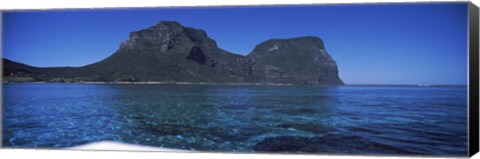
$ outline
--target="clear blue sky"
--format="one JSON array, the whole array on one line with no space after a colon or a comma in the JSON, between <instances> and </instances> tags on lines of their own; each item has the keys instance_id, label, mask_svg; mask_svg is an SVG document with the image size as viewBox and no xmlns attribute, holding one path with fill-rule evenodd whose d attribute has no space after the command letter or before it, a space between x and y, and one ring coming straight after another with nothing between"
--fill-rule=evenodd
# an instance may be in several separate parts
<instances>
[{"instance_id":1,"label":"clear blue sky","mask_svg":"<svg viewBox=\"0 0 480 159\"><path fill-rule=\"evenodd\" d=\"M106 58L117 50L121 42L127 39L130 32L146 28L165 20L175 20L186 26L202 29L224 49L242 55L248 54L257 44L271 38L287 38L310 35L322 37L327 50L336 61L338 65L341 79L348 84L467 84L467 3L455 3L391 4L292 6L234 7L184 8L166 8L79 10L31 11L12 11L3 13L3 57L34 66L80 66L92 63Z\"/></svg>"}]
</instances>

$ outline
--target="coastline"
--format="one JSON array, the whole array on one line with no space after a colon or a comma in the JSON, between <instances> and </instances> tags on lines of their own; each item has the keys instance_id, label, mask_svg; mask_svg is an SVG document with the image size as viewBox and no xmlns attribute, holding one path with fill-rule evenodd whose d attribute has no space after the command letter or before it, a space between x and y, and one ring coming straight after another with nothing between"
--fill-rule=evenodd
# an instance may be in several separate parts
<instances>
[{"instance_id":1,"label":"coastline","mask_svg":"<svg viewBox=\"0 0 480 159\"><path fill-rule=\"evenodd\" d=\"M441 84L437 85L433 84L358 84L326 85L304 84L280 83L219 83L197 82L175 82L155 81L133 82L114 82L92 81L66 82L56 82L34 81L23 82L7 81L2 81L3 84L31 83L35 83L42 84L46 83L69 84L101 84L124 85L220 85L243 86L336 86L359 87L425 87L429 88L429 87L433 88L438 87L466 87L469 85L445 84Z\"/></svg>"},{"instance_id":2,"label":"coastline","mask_svg":"<svg viewBox=\"0 0 480 159\"><path fill-rule=\"evenodd\" d=\"M34 81L28 82L21 82L3 81L3 84L27 83L37 83L41 84L46 83L52 83L73 84L108 84L129 85L244 85L251 86L249 85L262 86L338 86L336 85L318 85L306 84L302 85L287 83L217 83L197 82L171 82L155 81L135 82L99 82L101 81L95 82L82 82L84 81L78 82L48 82L42 81L32 82Z\"/></svg>"}]
</instances>

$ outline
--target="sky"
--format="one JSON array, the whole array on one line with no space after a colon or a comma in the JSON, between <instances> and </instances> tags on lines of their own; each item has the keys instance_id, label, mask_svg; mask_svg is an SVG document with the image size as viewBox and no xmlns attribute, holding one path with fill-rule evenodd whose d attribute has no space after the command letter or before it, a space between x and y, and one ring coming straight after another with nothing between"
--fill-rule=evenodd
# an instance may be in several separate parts
<instances>
[{"instance_id":1,"label":"sky","mask_svg":"<svg viewBox=\"0 0 480 159\"><path fill-rule=\"evenodd\" d=\"M245 55L252 51L255 45L272 38L289 38L303 36L318 36L324 41L327 51L337 63L340 77L346 84L467 84L467 34L467 2L451 3L359 4L323 5L215 7L153 8L125 9L43 10L33 11L7 11L3 13L2 26L3 31L2 50L2 57L29 65L42 67L63 66L81 66L102 60L114 53L119 47L120 43L128 38L129 33L147 28L165 20L174 20L186 26L205 30L210 38L215 39L220 48L238 54Z\"/></svg>"}]
</instances>

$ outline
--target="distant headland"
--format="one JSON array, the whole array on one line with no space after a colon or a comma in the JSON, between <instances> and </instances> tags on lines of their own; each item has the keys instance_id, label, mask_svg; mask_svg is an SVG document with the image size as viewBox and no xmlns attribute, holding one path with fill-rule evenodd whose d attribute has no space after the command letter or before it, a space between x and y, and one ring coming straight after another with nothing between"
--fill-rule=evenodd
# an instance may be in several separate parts
<instances>
[{"instance_id":1,"label":"distant headland","mask_svg":"<svg viewBox=\"0 0 480 159\"><path fill-rule=\"evenodd\" d=\"M205 31L184 26L174 21L163 21L152 27L131 33L126 41L122 42L119 49L110 56L101 61L81 67L35 67L5 59L3 59L3 82L81 82L92 83L97 82L120 83L170 83L247 84L298 85L343 85L343 81L339 78L337 64L327 52L321 39L313 36L299 37L287 39L271 39L257 45L252 52L245 56L235 54L224 50L218 47L215 41L208 37Z\"/></svg>"}]
</instances>

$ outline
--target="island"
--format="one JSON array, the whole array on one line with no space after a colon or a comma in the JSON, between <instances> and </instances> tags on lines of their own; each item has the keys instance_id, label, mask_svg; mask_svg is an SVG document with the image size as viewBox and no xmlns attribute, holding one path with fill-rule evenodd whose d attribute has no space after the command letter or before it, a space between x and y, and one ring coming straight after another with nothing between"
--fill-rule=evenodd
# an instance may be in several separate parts
<instances>
[{"instance_id":1,"label":"island","mask_svg":"<svg viewBox=\"0 0 480 159\"><path fill-rule=\"evenodd\" d=\"M244 56L229 52L218 47L216 41L208 37L204 30L186 27L175 21L163 21L149 28L130 33L129 38L120 44L119 49L110 56L98 62L79 67L36 67L16 62L3 58L3 82L74 82L97 83L143 83L148 84L152 83L203 84L268 84L291 85L344 85L339 77L337 64L328 53L321 38L313 36L308 36L285 39L271 39L257 45L248 55Z\"/></svg>"}]
</instances>

